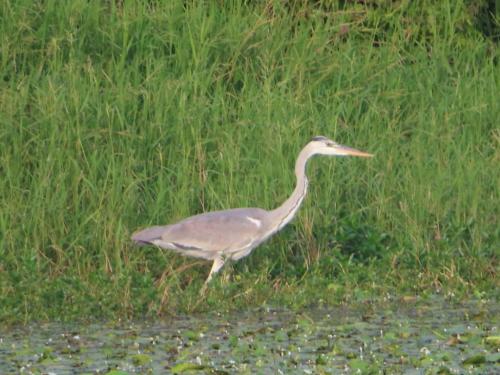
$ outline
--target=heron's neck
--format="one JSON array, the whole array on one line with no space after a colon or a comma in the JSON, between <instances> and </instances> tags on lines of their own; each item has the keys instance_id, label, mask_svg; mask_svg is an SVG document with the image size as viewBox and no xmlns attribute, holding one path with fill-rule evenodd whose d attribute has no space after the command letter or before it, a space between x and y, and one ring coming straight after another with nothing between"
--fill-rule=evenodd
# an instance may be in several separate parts
<instances>
[{"instance_id":1,"label":"heron's neck","mask_svg":"<svg viewBox=\"0 0 500 375\"><path fill-rule=\"evenodd\" d=\"M303 149L299 155L295 167L295 171L297 182L295 189L291 195L282 205L271 212L273 216L273 220L276 224L276 231L282 229L291 220L292 220L303 201L307 192L308 182L307 178L305 174L306 164L308 160L312 155L307 149Z\"/></svg>"}]
</instances>

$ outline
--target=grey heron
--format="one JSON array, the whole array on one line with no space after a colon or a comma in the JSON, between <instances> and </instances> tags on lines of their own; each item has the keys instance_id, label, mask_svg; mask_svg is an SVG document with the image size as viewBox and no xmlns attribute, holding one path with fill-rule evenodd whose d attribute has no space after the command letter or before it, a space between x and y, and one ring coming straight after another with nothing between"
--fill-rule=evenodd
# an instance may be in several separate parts
<instances>
[{"instance_id":1,"label":"grey heron","mask_svg":"<svg viewBox=\"0 0 500 375\"><path fill-rule=\"evenodd\" d=\"M301 150L295 164L296 186L290 197L280 206L273 210L266 210L259 208L240 208L204 213L192 216L170 225L149 227L136 232L132 236L132 240L139 245L155 245L161 248L172 250L180 254L213 261L212 267L203 287L205 287L224 264L226 260L238 260L250 254L252 250L280 230L294 218L307 192L308 182L305 172L307 162L313 155L346 156L370 157L374 155L339 144L323 136L316 136Z\"/></svg>"}]
</instances>

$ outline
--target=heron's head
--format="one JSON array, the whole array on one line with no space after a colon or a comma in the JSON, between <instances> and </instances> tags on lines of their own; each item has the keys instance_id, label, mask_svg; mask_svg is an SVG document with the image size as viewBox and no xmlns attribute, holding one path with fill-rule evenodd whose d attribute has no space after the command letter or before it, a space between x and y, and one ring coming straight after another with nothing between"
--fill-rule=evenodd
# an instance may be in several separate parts
<instances>
[{"instance_id":1,"label":"heron's head","mask_svg":"<svg viewBox=\"0 0 500 375\"><path fill-rule=\"evenodd\" d=\"M317 136L313 137L309 144L312 154L328 155L335 156L348 156L369 157L373 157L373 155L350 147L339 144L323 136Z\"/></svg>"}]
</instances>

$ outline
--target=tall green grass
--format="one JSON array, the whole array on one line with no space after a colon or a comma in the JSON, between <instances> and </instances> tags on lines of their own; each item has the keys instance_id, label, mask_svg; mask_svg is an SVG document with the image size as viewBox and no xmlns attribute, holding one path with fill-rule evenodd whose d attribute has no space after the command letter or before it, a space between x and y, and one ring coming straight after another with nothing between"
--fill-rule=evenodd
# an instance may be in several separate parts
<instances>
[{"instance_id":1,"label":"tall green grass","mask_svg":"<svg viewBox=\"0 0 500 375\"><path fill-rule=\"evenodd\" d=\"M498 47L493 37L480 33L469 3L443 1L420 7L407 3L381 7L348 3L340 7L312 3L267 1L251 5L223 5L212 2L39 2L6 0L0 6L0 302L1 321L62 318L123 317L269 304L303 305L321 300L331 303L359 296L440 292L491 295L498 286L499 210L499 88ZM277 207L294 188L293 164L300 149L315 134L377 154L373 160L319 159L309 163L310 192L297 218L287 229L216 278L204 300L197 295L210 265L153 248L136 248L129 239L132 231L151 224L169 223L199 212L243 206Z\"/></svg>"}]
</instances>

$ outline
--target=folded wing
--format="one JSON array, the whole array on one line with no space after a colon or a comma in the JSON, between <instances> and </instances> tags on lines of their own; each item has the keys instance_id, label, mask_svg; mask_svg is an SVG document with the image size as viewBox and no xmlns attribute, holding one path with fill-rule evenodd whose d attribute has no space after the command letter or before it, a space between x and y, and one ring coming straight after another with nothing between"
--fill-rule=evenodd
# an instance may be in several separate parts
<instances>
[{"instance_id":1,"label":"folded wing","mask_svg":"<svg viewBox=\"0 0 500 375\"><path fill-rule=\"evenodd\" d=\"M260 238L261 234L265 232L267 211L256 208L243 208L230 210L205 213L188 218L175 224L164 226L158 226L147 228L133 235L132 239L141 244L150 243L165 248L172 249L188 255L211 259L218 253L234 253L246 248L257 242Z\"/></svg>"}]
</instances>

